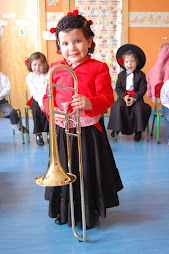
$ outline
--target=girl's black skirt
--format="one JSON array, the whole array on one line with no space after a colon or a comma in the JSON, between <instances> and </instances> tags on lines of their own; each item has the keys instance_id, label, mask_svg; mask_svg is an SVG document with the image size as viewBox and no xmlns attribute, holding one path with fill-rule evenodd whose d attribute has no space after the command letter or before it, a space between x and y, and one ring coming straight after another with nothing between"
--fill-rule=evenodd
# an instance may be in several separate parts
<instances>
[{"instance_id":1,"label":"girl's black skirt","mask_svg":"<svg viewBox=\"0 0 169 254\"><path fill-rule=\"evenodd\" d=\"M84 185L85 202L86 222L88 226L92 225L95 217L95 211L97 211L100 217L106 217L106 208L114 207L119 205L119 201L117 192L121 190L123 187L115 162L102 119L100 119L100 123L104 132L100 132L95 126L82 127L81 130L82 158ZM56 218L58 214L61 214L61 223L67 223L71 227L71 216L69 200L69 185L59 187L46 187L45 194L45 199L49 201L49 217ZM75 215L75 221L81 221L81 205L80 196L79 177L78 154L78 145L76 137L70 136L71 163L72 173L76 175L77 179L73 184ZM65 129L58 126L56 126L57 138L60 161L64 170L68 172L67 163L67 150ZM76 129L71 129L70 132L76 133Z\"/></svg>"},{"instance_id":2,"label":"girl's black skirt","mask_svg":"<svg viewBox=\"0 0 169 254\"><path fill-rule=\"evenodd\" d=\"M107 128L114 131L121 131L123 134L130 135L137 132L142 131L144 132L146 127L148 123L151 112L151 106L145 103L143 99L141 99L135 102L132 106L128 107L127 107L125 102L122 98L118 98L112 106L109 120L108 127Z\"/></svg>"}]
</instances>

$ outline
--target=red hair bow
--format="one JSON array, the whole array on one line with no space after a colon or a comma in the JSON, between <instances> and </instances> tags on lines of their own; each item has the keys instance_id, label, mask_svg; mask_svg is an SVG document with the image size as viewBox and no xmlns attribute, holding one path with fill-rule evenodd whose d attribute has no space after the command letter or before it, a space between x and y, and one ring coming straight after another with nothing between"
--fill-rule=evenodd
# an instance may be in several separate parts
<instances>
[{"instance_id":1,"label":"red hair bow","mask_svg":"<svg viewBox=\"0 0 169 254\"><path fill-rule=\"evenodd\" d=\"M52 27L50 30L50 34L51 32L52 34L56 32L56 28Z\"/></svg>"},{"instance_id":2,"label":"red hair bow","mask_svg":"<svg viewBox=\"0 0 169 254\"><path fill-rule=\"evenodd\" d=\"M74 10L72 14L72 12L68 12L67 15L67 16L73 14L75 16L79 15L78 14L78 10Z\"/></svg>"},{"instance_id":3,"label":"red hair bow","mask_svg":"<svg viewBox=\"0 0 169 254\"><path fill-rule=\"evenodd\" d=\"M124 63L123 58L118 58L118 63L121 65L125 64Z\"/></svg>"}]
</instances>

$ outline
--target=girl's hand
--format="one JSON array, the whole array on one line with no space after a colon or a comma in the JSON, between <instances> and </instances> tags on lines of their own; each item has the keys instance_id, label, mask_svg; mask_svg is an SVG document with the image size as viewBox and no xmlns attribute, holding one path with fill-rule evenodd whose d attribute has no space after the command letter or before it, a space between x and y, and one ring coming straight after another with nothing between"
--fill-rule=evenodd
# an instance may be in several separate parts
<instances>
[{"instance_id":1,"label":"girl's hand","mask_svg":"<svg viewBox=\"0 0 169 254\"><path fill-rule=\"evenodd\" d=\"M126 103L127 108L128 107L133 105L135 101L135 99L134 98L129 96L130 95L127 95L123 98Z\"/></svg>"},{"instance_id":2,"label":"girl's hand","mask_svg":"<svg viewBox=\"0 0 169 254\"><path fill-rule=\"evenodd\" d=\"M132 106L134 104L135 100L133 97L129 97L129 99L127 105L128 106Z\"/></svg>"},{"instance_id":3,"label":"girl's hand","mask_svg":"<svg viewBox=\"0 0 169 254\"><path fill-rule=\"evenodd\" d=\"M129 99L129 95L127 95L123 98L126 104L126 106L127 106Z\"/></svg>"},{"instance_id":4,"label":"girl's hand","mask_svg":"<svg viewBox=\"0 0 169 254\"><path fill-rule=\"evenodd\" d=\"M44 106L40 106L40 109L42 113L45 113L45 109Z\"/></svg>"},{"instance_id":5,"label":"girl's hand","mask_svg":"<svg viewBox=\"0 0 169 254\"><path fill-rule=\"evenodd\" d=\"M90 100L85 96L80 94L76 94L78 95L73 95L72 98L73 99L71 105L75 111L76 108L77 109L92 110L92 104Z\"/></svg>"},{"instance_id":6,"label":"girl's hand","mask_svg":"<svg viewBox=\"0 0 169 254\"><path fill-rule=\"evenodd\" d=\"M63 123L65 120L65 116L60 114L55 113L54 116L55 120L55 124L59 125L59 123ZM59 109L60 108L54 107L54 108L54 112L57 112L55 111L60 112L64 112Z\"/></svg>"},{"instance_id":7,"label":"girl's hand","mask_svg":"<svg viewBox=\"0 0 169 254\"><path fill-rule=\"evenodd\" d=\"M128 107L133 105L135 101L135 99L134 98L129 96L128 99L127 103L126 101L126 106Z\"/></svg>"}]
</instances>

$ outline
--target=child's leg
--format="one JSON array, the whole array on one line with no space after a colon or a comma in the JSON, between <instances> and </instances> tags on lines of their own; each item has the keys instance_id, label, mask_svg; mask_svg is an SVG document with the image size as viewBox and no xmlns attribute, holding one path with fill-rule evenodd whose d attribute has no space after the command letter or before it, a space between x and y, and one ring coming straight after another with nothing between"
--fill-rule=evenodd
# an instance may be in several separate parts
<instances>
[{"instance_id":1,"label":"child's leg","mask_svg":"<svg viewBox=\"0 0 169 254\"><path fill-rule=\"evenodd\" d=\"M0 106L0 110L5 118L9 118L13 129L20 129L21 127L20 123L20 119L19 118L16 110L9 104L7 100L2 100L4 101L0 103L2 103Z\"/></svg>"},{"instance_id":2,"label":"child's leg","mask_svg":"<svg viewBox=\"0 0 169 254\"><path fill-rule=\"evenodd\" d=\"M30 107L32 111L33 118L34 124L34 128L33 133L36 134L36 142L39 146L43 146L44 144L42 133L43 132L48 132L49 130L49 123L47 119L46 114L41 112L40 108L37 102L33 99L31 101L31 105ZM49 141L49 136L48 139Z\"/></svg>"},{"instance_id":3,"label":"child's leg","mask_svg":"<svg viewBox=\"0 0 169 254\"><path fill-rule=\"evenodd\" d=\"M162 112L164 117L166 128L166 130L168 142L169 144L169 109L164 106L162 106Z\"/></svg>"},{"instance_id":4,"label":"child's leg","mask_svg":"<svg viewBox=\"0 0 169 254\"><path fill-rule=\"evenodd\" d=\"M48 121L46 117L46 114L41 112L40 108L37 102L33 99L32 98L30 109L31 107L33 117L34 127L33 133L36 134L44 132L48 132Z\"/></svg>"},{"instance_id":5,"label":"child's leg","mask_svg":"<svg viewBox=\"0 0 169 254\"><path fill-rule=\"evenodd\" d=\"M151 106L145 103L144 103L143 99L138 100L140 101L135 102L132 108L131 119L132 120L131 123L134 127L135 131L134 141L140 141L141 139L141 135L144 130L145 132L146 127L148 123L151 112Z\"/></svg>"},{"instance_id":6,"label":"child's leg","mask_svg":"<svg viewBox=\"0 0 169 254\"><path fill-rule=\"evenodd\" d=\"M107 128L108 129L119 132L120 131L127 132L129 128L128 127L129 115L127 111L128 111L128 108L127 108L125 103L123 99L119 98L118 98L112 106L111 109L109 120ZM114 136L114 133L112 133L112 136Z\"/></svg>"}]
</instances>

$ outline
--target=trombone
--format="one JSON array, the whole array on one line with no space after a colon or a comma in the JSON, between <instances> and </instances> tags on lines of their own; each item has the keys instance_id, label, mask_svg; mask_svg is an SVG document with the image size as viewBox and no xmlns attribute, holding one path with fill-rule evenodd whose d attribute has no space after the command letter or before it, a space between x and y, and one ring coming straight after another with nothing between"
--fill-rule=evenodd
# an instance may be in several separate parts
<instances>
[{"instance_id":1,"label":"trombone","mask_svg":"<svg viewBox=\"0 0 169 254\"><path fill-rule=\"evenodd\" d=\"M77 78L73 70L69 67L63 64L59 64L51 68L48 74L47 86L48 86L49 115L49 156L48 167L45 174L39 176L34 179L35 183L42 186L61 186L69 184L70 200L71 210L72 230L74 234L78 239L80 241L87 241L86 230L85 203L84 196L84 192L83 171L82 162L81 139L81 130L80 121L79 110L77 109L70 113L67 112L68 108L68 103L62 103L63 108L65 112L54 112L53 93L53 87L58 87L74 91L75 94L78 94L78 85ZM72 135L77 137L78 147L79 168L80 186L81 202L82 220L83 236L81 237L78 235L75 229L75 219L73 199L73 188L72 184L77 178L72 172L71 168L70 147L69 137ZM58 148L56 137L56 128L55 124L54 113L65 115L65 129L67 144L68 166L68 173L62 168L59 157ZM73 78L74 82L74 87L70 87L54 84L52 84L52 78L53 72L59 68L63 68L70 72ZM72 120L76 127L76 134L71 134L69 131L69 124ZM69 118L74 115L76 120Z\"/></svg>"}]
</instances>

